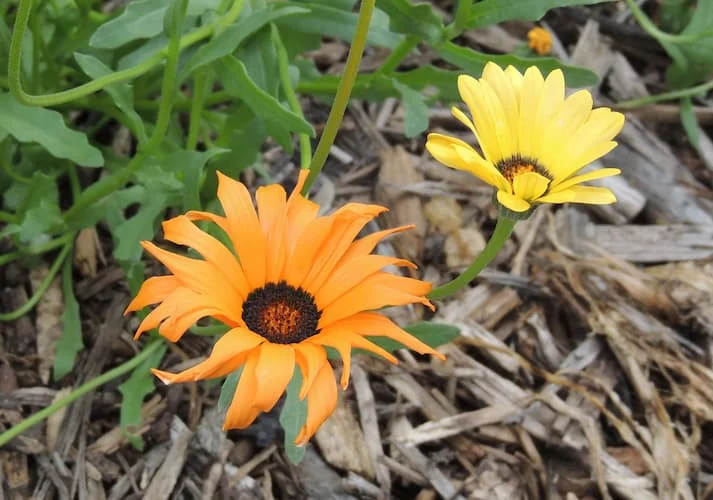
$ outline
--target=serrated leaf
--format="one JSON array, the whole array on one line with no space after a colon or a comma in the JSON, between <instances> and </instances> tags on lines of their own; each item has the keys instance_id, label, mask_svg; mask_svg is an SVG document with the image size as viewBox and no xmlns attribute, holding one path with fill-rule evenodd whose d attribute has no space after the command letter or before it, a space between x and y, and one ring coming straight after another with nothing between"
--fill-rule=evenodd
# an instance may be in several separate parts
<instances>
[{"instance_id":1,"label":"serrated leaf","mask_svg":"<svg viewBox=\"0 0 713 500\"><path fill-rule=\"evenodd\" d=\"M140 142L145 142L147 137L143 121L134 108L134 99L132 86L125 82L109 85L103 89L108 93L118 108L127 116L139 138ZM97 79L113 72L112 69L93 56L87 54L75 53L74 57L82 70L93 79Z\"/></svg>"},{"instance_id":2,"label":"serrated leaf","mask_svg":"<svg viewBox=\"0 0 713 500\"><path fill-rule=\"evenodd\" d=\"M276 21L279 27L283 25L294 30L336 38L347 41L351 41L354 35L358 17L357 13L345 11L335 7L309 2L304 2L299 4L310 9L310 13ZM388 16L377 9L373 14L367 39L367 44L393 48L398 44L402 37L390 31L388 27Z\"/></svg>"},{"instance_id":3,"label":"serrated leaf","mask_svg":"<svg viewBox=\"0 0 713 500\"><path fill-rule=\"evenodd\" d=\"M389 28L393 32L416 36L428 41L432 44L439 42L442 38L443 34L443 23L441 17L435 13L432 5L428 2L413 3L408 0L379 0L378 4L378 8L385 12L389 17Z\"/></svg>"},{"instance_id":4,"label":"serrated leaf","mask_svg":"<svg viewBox=\"0 0 713 500\"><path fill-rule=\"evenodd\" d=\"M6 131L21 142L35 142L40 144L55 157L70 160L79 165L91 167L98 167L104 164L102 153L96 148L90 145L86 135L67 127L61 114L55 111L37 107L26 106L16 101L10 94L0 93L0 128Z\"/></svg>"},{"instance_id":5,"label":"serrated leaf","mask_svg":"<svg viewBox=\"0 0 713 500\"><path fill-rule=\"evenodd\" d=\"M225 73L225 78L222 78L222 83L230 94L239 98L257 115L290 131L307 134L311 137L315 137L315 132L312 126L300 116L285 107L274 97L255 84L250 77L244 64L231 55L223 58L221 68Z\"/></svg>"},{"instance_id":6,"label":"serrated leaf","mask_svg":"<svg viewBox=\"0 0 713 500\"><path fill-rule=\"evenodd\" d=\"M286 391L287 394L284 405L280 414L279 421L285 433L284 439L285 453L289 460L294 464L298 464L303 458L306 450L306 446L296 446L294 442L306 420L307 416L307 399L299 400L299 394L303 378L300 370L296 368L292 379L288 385Z\"/></svg>"},{"instance_id":7,"label":"serrated leaf","mask_svg":"<svg viewBox=\"0 0 713 500\"><path fill-rule=\"evenodd\" d=\"M166 349L165 343L134 369L129 378L119 386L119 390L122 395L122 400L120 410L120 423L122 432L129 442L139 450L143 450L144 443L141 435L131 431L141 425L141 410L144 398L155 390L155 382L151 369L159 365L165 353Z\"/></svg>"},{"instance_id":8,"label":"serrated leaf","mask_svg":"<svg viewBox=\"0 0 713 500\"><path fill-rule=\"evenodd\" d=\"M400 92L402 103L405 109L404 130L406 137L411 138L415 137L427 130L429 121L428 117L429 109L424 100L423 96L417 91L397 81L394 81L395 88Z\"/></svg>"},{"instance_id":9,"label":"serrated leaf","mask_svg":"<svg viewBox=\"0 0 713 500\"><path fill-rule=\"evenodd\" d=\"M692 145L698 150L699 144L699 128L692 101L693 100L689 97L681 99L680 109L682 124L687 135Z\"/></svg>"},{"instance_id":10,"label":"serrated leaf","mask_svg":"<svg viewBox=\"0 0 713 500\"><path fill-rule=\"evenodd\" d=\"M235 394L240 377L242 373L243 367L241 367L227 376L222 386L217 406L220 413L226 412L232 401Z\"/></svg>"},{"instance_id":11,"label":"serrated leaf","mask_svg":"<svg viewBox=\"0 0 713 500\"><path fill-rule=\"evenodd\" d=\"M183 81L188 76L196 70L234 52L246 39L274 20L302 13L308 13L309 10L295 6L286 5L282 6L275 6L271 4L266 7L255 11L244 17L240 18L236 24L230 26L196 51L180 70L179 81Z\"/></svg>"},{"instance_id":12,"label":"serrated leaf","mask_svg":"<svg viewBox=\"0 0 713 500\"><path fill-rule=\"evenodd\" d=\"M404 330L416 338L434 349L438 347L449 343L456 339L460 333L460 329L454 326L440 323L430 322L420 322L405 327ZM404 345L387 337L369 336L369 340L389 352L393 352L398 349L406 348Z\"/></svg>"},{"instance_id":13,"label":"serrated leaf","mask_svg":"<svg viewBox=\"0 0 713 500\"><path fill-rule=\"evenodd\" d=\"M484 0L472 4L471 13L468 24L469 29L488 26L510 20L532 21L541 19L548 10L559 7L579 5L588 5L606 2L612 0Z\"/></svg>"},{"instance_id":14,"label":"serrated leaf","mask_svg":"<svg viewBox=\"0 0 713 500\"><path fill-rule=\"evenodd\" d=\"M53 377L55 381L59 381L73 369L77 354L84 348L79 305L74 294L73 286L72 267L72 259L66 259L63 268L62 281L64 301L64 310L62 316L62 334L55 346L55 357L53 371Z\"/></svg>"},{"instance_id":15,"label":"serrated leaf","mask_svg":"<svg viewBox=\"0 0 713 500\"><path fill-rule=\"evenodd\" d=\"M552 57L544 58L533 58L519 57L511 54L503 55L494 55L481 53L467 47L462 47L450 42L437 45L437 52L444 60L461 68L472 75L480 75L485 65L489 62L494 62L504 68L509 65L516 67L519 71L524 72L529 66L536 66L545 74L560 68L564 73L568 87L588 87L596 85L598 81L596 74L585 68L564 64Z\"/></svg>"}]
</instances>

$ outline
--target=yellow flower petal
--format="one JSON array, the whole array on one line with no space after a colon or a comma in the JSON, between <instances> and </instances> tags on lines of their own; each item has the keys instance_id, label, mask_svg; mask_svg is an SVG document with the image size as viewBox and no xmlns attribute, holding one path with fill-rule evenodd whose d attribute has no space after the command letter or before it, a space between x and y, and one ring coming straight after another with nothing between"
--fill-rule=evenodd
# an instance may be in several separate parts
<instances>
[{"instance_id":1,"label":"yellow flower petal","mask_svg":"<svg viewBox=\"0 0 713 500\"><path fill-rule=\"evenodd\" d=\"M550 180L536 172L526 172L526 173L515 175L513 182L513 186L514 196L521 199L529 201L535 201L547 190Z\"/></svg>"},{"instance_id":2,"label":"yellow flower petal","mask_svg":"<svg viewBox=\"0 0 713 500\"><path fill-rule=\"evenodd\" d=\"M534 125L536 121L537 109L544 82L542 75L537 67L531 66L524 74L520 99L520 112L518 128L519 145L520 155L525 158L532 158L533 154L539 143L537 136L538 132Z\"/></svg>"},{"instance_id":3,"label":"yellow flower petal","mask_svg":"<svg viewBox=\"0 0 713 500\"><path fill-rule=\"evenodd\" d=\"M497 200L504 206L508 209L517 212L525 212L531 207L530 203L515 196L507 192L503 191L497 191Z\"/></svg>"},{"instance_id":4,"label":"yellow flower petal","mask_svg":"<svg viewBox=\"0 0 713 500\"><path fill-rule=\"evenodd\" d=\"M572 177L551 189L550 193L555 193L569 188L576 185L589 181L621 174L621 170L616 168L602 168L578 176Z\"/></svg>"},{"instance_id":5,"label":"yellow flower petal","mask_svg":"<svg viewBox=\"0 0 713 500\"><path fill-rule=\"evenodd\" d=\"M601 187L585 186L574 186L570 188L541 198L538 202L549 203L564 203L569 202L587 204L611 204L616 202L616 197L609 189Z\"/></svg>"}]
</instances>

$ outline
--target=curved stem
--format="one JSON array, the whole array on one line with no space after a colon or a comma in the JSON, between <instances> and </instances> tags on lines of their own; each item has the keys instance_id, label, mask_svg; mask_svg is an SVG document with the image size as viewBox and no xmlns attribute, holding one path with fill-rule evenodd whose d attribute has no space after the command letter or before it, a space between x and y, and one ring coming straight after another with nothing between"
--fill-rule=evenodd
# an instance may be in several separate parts
<instances>
[{"instance_id":1,"label":"curved stem","mask_svg":"<svg viewBox=\"0 0 713 500\"><path fill-rule=\"evenodd\" d=\"M431 299L442 299L455 293L470 283L494 258L500 251L512 232L517 220L501 216L500 215L493 233L486 246L480 254L473 262L463 273L453 280L432 290L427 296Z\"/></svg>"},{"instance_id":2,"label":"curved stem","mask_svg":"<svg viewBox=\"0 0 713 500\"><path fill-rule=\"evenodd\" d=\"M18 221L18 216L9 212L1 211L0 212L0 222L14 223Z\"/></svg>"},{"instance_id":3,"label":"curved stem","mask_svg":"<svg viewBox=\"0 0 713 500\"><path fill-rule=\"evenodd\" d=\"M280 37L278 30L273 23L272 28L273 39L275 44L278 60L279 73L281 85L289 106L291 110L299 116L304 118L303 112L291 80L289 72L289 63L287 51ZM304 133L298 134L300 146L300 169L309 169L312 158L312 151L310 137Z\"/></svg>"},{"instance_id":4,"label":"curved stem","mask_svg":"<svg viewBox=\"0 0 713 500\"><path fill-rule=\"evenodd\" d=\"M705 36L710 36L711 32L707 31L702 33L697 33L690 35L678 35L667 33L661 30L651 21L634 0L625 0L631 10L634 17L644 30L654 38L660 41L674 44L693 43Z\"/></svg>"},{"instance_id":5,"label":"curved stem","mask_svg":"<svg viewBox=\"0 0 713 500\"><path fill-rule=\"evenodd\" d=\"M25 255L39 255L54 249L63 245L70 241L71 241L73 235L69 233L43 244L34 246L26 247L14 252L0 255L0 266L5 265Z\"/></svg>"},{"instance_id":6,"label":"curved stem","mask_svg":"<svg viewBox=\"0 0 713 500\"><path fill-rule=\"evenodd\" d=\"M49 406L35 413L1 434L0 435L0 448L11 440L44 420L57 411L102 385L129 372L154 353L162 344L162 340L154 340L137 355L118 366L92 379Z\"/></svg>"},{"instance_id":7,"label":"curved stem","mask_svg":"<svg viewBox=\"0 0 713 500\"><path fill-rule=\"evenodd\" d=\"M407 57L420 41L419 37L413 36L407 36L401 40L401 42L397 45L377 71L376 73L381 74L388 75L398 68L403 59Z\"/></svg>"},{"instance_id":8,"label":"curved stem","mask_svg":"<svg viewBox=\"0 0 713 500\"><path fill-rule=\"evenodd\" d=\"M713 79L711 81L692 87L655 95L620 102L615 105L618 108L624 108L624 109L640 107L658 102L683 98L688 97L692 97L696 95L702 94L713 88Z\"/></svg>"},{"instance_id":9,"label":"curved stem","mask_svg":"<svg viewBox=\"0 0 713 500\"><path fill-rule=\"evenodd\" d=\"M24 315L34 307L49 287L57 274L64 260L68 255L73 246L71 239L65 245L55 260L47 275L33 295L27 301L27 302L15 310L7 313L0 314L0 321L12 321Z\"/></svg>"},{"instance_id":10,"label":"curved stem","mask_svg":"<svg viewBox=\"0 0 713 500\"><path fill-rule=\"evenodd\" d=\"M323 167L342 121L359 68L368 33L369 26L375 5L375 0L362 0L354 38L351 45L342 77L322 135L318 144L310 165L310 172L303 187L302 194L307 195L312 184Z\"/></svg>"},{"instance_id":11,"label":"curved stem","mask_svg":"<svg viewBox=\"0 0 713 500\"><path fill-rule=\"evenodd\" d=\"M43 95L30 95L23 90L21 79L22 41L26 32L32 5L32 0L20 0L18 7L10 45L10 50L8 66L8 85L14 97L19 101L28 105L48 107L78 99L98 91L109 85L136 78L142 75L161 63L168 52L168 46L136 66L112 73L69 90ZM217 26L211 25L206 25L180 38L179 50L192 45L212 35ZM230 12L217 23L226 25L232 23L239 15L244 0L237 0Z\"/></svg>"},{"instance_id":12,"label":"curved stem","mask_svg":"<svg viewBox=\"0 0 713 500\"><path fill-rule=\"evenodd\" d=\"M206 72L201 71L193 75L194 82L190 113L190 119L188 135L186 142L186 149L190 151L196 149L197 144L200 131L201 116L205 98L205 91L208 79Z\"/></svg>"}]
</instances>

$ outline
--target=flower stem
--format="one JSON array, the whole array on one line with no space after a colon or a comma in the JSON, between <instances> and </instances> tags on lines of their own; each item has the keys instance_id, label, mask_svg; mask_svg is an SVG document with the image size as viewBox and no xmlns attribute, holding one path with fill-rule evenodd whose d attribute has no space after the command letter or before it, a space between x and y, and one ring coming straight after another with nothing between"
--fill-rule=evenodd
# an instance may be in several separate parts
<instances>
[{"instance_id":1,"label":"flower stem","mask_svg":"<svg viewBox=\"0 0 713 500\"><path fill-rule=\"evenodd\" d=\"M453 280L432 290L427 296L431 299L441 299L450 296L469 284L494 258L500 251L512 232L517 220L506 217L500 216L497 222L493 233L486 246L480 254L473 262L463 273Z\"/></svg>"},{"instance_id":2,"label":"flower stem","mask_svg":"<svg viewBox=\"0 0 713 500\"><path fill-rule=\"evenodd\" d=\"M353 38L343 74L331 109L325 125L324 130L316 149L310 165L310 172L303 187L302 194L307 195L311 186L323 167L342 121L359 68L368 33L368 31L376 0L362 0L355 34Z\"/></svg>"},{"instance_id":3,"label":"flower stem","mask_svg":"<svg viewBox=\"0 0 713 500\"><path fill-rule=\"evenodd\" d=\"M90 380L67 395L45 408L35 413L9 429L0 435L0 448L11 440L44 420L57 411L102 385L129 372L155 352L162 344L162 340L155 340L145 347L140 353L116 367Z\"/></svg>"},{"instance_id":4,"label":"flower stem","mask_svg":"<svg viewBox=\"0 0 713 500\"><path fill-rule=\"evenodd\" d=\"M411 52L418 44L420 40L417 36L408 36L403 38L390 54L378 70L377 73L380 74L388 75L397 69L400 64Z\"/></svg>"},{"instance_id":5,"label":"flower stem","mask_svg":"<svg viewBox=\"0 0 713 500\"><path fill-rule=\"evenodd\" d=\"M615 107L619 109L625 109L636 108L663 101L685 98L703 94L713 88L713 80L700 84L696 86L659 94L620 102L615 104Z\"/></svg>"}]
</instances>

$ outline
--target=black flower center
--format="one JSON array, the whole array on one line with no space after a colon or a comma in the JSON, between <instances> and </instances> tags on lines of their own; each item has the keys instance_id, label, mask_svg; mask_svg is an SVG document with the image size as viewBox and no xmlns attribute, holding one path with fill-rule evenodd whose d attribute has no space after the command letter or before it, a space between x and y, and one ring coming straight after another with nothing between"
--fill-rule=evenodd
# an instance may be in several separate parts
<instances>
[{"instance_id":1,"label":"black flower center","mask_svg":"<svg viewBox=\"0 0 713 500\"><path fill-rule=\"evenodd\" d=\"M544 176L551 180L552 178L548 171L535 160L530 158L526 158L518 156L515 156L510 158L499 161L496 166L500 172L511 184L516 176L522 174L529 172L535 172Z\"/></svg>"},{"instance_id":2,"label":"black flower center","mask_svg":"<svg viewBox=\"0 0 713 500\"><path fill-rule=\"evenodd\" d=\"M317 308L312 295L305 290L288 285L284 280L277 283L270 283L251 292L244 303L242 317L249 329L265 338L270 342L282 344L297 343L316 334L321 313Z\"/></svg>"}]
</instances>

